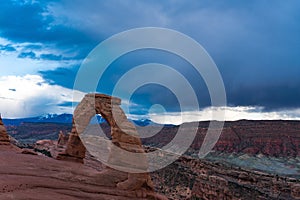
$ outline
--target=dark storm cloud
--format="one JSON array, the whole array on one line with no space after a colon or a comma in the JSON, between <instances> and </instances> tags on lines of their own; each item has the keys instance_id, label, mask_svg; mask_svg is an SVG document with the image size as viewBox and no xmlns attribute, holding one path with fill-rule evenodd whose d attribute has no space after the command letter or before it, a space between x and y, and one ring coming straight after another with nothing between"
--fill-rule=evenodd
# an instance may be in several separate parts
<instances>
[{"instance_id":1,"label":"dark storm cloud","mask_svg":"<svg viewBox=\"0 0 300 200\"><path fill-rule=\"evenodd\" d=\"M40 54L39 59L53 61L63 61L74 60L78 60L82 58L79 56L70 57L66 57L62 55L52 54Z\"/></svg>"},{"instance_id":2,"label":"dark storm cloud","mask_svg":"<svg viewBox=\"0 0 300 200\"><path fill-rule=\"evenodd\" d=\"M36 54L34 52L30 51L31 52L21 52L18 56L18 58L26 58L37 59Z\"/></svg>"},{"instance_id":3,"label":"dark storm cloud","mask_svg":"<svg viewBox=\"0 0 300 200\"><path fill-rule=\"evenodd\" d=\"M36 42L44 44L53 44L60 48L64 49L73 48L78 51L84 49L85 51L91 44L91 39L86 35L78 30L71 27L63 24L55 24L54 19L48 11L48 5L56 1L37 1L33 3L25 1L0 1L0 6L1 10L0 17L0 36L12 41L17 42L29 42L34 43ZM26 47L32 49L39 48L39 45L34 46L30 45ZM80 45L82 49L78 49Z\"/></svg>"},{"instance_id":4,"label":"dark storm cloud","mask_svg":"<svg viewBox=\"0 0 300 200\"><path fill-rule=\"evenodd\" d=\"M278 85L274 84L254 86L241 86L234 90L227 90L227 94L229 103L233 106L263 106L265 111L285 109L300 108L300 91L299 89L300 81L296 84L286 84Z\"/></svg>"},{"instance_id":5,"label":"dark storm cloud","mask_svg":"<svg viewBox=\"0 0 300 200\"><path fill-rule=\"evenodd\" d=\"M26 45L24 48L28 50L39 50L43 48L43 46L38 44L28 44L30 45Z\"/></svg>"},{"instance_id":6,"label":"dark storm cloud","mask_svg":"<svg viewBox=\"0 0 300 200\"><path fill-rule=\"evenodd\" d=\"M193 38L205 48L215 61L224 79L229 105L256 105L263 106L267 109L274 109L300 107L300 83L299 79L300 69L300 22L300 1L295 0L285 1L276 0L272 1L263 0L243 1L210 1L206 0L178 1L95 1L64 0L60 1L40 1L36 3L19 3L23 1L0 1L0 35L12 41L21 42L32 42L44 44L54 44L57 48L76 52L76 59L83 59L93 47L111 35L131 28L149 26L157 26L175 29L184 33ZM128 59L121 58L112 65L99 85L99 92L111 93L113 86L120 77L133 66L149 62L157 62L170 65L189 78L203 106L209 105L210 101L203 81L188 64L173 57L163 54L163 56L151 53L145 56L137 53L133 55L127 55ZM161 102L173 106L177 104L174 98L165 89L147 86L149 87L139 89L134 98L136 102L149 104L156 102ZM72 88L79 65L71 68L58 68L54 70L40 72L50 83ZM41 54L40 59L57 61L70 59L59 54ZM24 57L31 57L28 53L35 50L33 45L22 53ZM164 98L163 94L169 94L169 98Z\"/></svg>"},{"instance_id":7,"label":"dark storm cloud","mask_svg":"<svg viewBox=\"0 0 300 200\"><path fill-rule=\"evenodd\" d=\"M63 59L63 56L62 55L48 54L41 54L40 57L41 59L48 60L53 60L58 61Z\"/></svg>"},{"instance_id":8,"label":"dark storm cloud","mask_svg":"<svg viewBox=\"0 0 300 200\"><path fill-rule=\"evenodd\" d=\"M58 104L58 106L67 107L71 107L75 104L72 102L62 102L64 103Z\"/></svg>"},{"instance_id":9,"label":"dark storm cloud","mask_svg":"<svg viewBox=\"0 0 300 200\"><path fill-rule=\"evenodd\" d=\"M5 51L12 52L17 50L12 46L12 45L8 44L9 45L0 45L0 51Z\"/></svg>"},{"instance_id":10,"label":"dark storm cloud","mask_svg":"<svg viewBox=\"0 0 300 200\"><path fill-rule=\"evenodd\" d=\"M51 84L55 84L60 85L64 87L72 89L74 84L74 82L79 66L74 66L70 68L58 68L55 70L41 71L39 72L43 77L45 79Z\"/></svg>"},{"instance_id":11,"label":"dark storm cloud","mask_svg":"<svg viewBox=\"0 0 300 200\"><path fill-rule=\"evenodd\" d=\"M1 31L1 36L17 41L40 41L43 36L41 34L47 27L51 21L51 19L43 16L42 14L46 11L45 4L41 3L25 3L21 1L0 1L1 13L0 23Z\"/></svg>"}]
</instances>

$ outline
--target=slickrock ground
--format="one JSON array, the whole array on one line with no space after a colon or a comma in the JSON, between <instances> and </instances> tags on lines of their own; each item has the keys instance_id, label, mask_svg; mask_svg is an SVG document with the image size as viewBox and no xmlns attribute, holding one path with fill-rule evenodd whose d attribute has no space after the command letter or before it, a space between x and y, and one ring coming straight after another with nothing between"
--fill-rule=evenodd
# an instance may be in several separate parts
<instances>
[{"instance_id":1,"label":"slickrock ground","mask_svg":"<svg viewBox=\"0 0 300 200\"><path fill-rule=\"evenodd\" d=\"M221 161L217 162L206 160L201 160L186 156L182 156L179 160L161 170L151 173L151 175L156 191L168 197L168 199L209 199L213 200L218 199L241 199L245 200L260 199L300 199L300 185L299 172L297 176L288 176L265 172L232 166ZM102 170L102 165L95 161L88 153L84 161L85 165L100 171ZM44 149L47 151L52 149L51 145L57 143L54 141L40 141L35 148Z\"/></svg>"},{"instance_id":2,"label":"slickrock ground","mask_svg":"<svg viewBox=\"0 0 300 200\"><path fill-rule=\"evenodd\" d=\"M74 162L61 161L41 155L35 155L25 154L17 147L10 145L0 145L0 200L7 200L11 199L18 200L51 200L55 199L68 200L87 199L112 200L141 199L163 199L165 198L152 192L132 191L128 191L120 190L113 186L107 186L99 185L98 182L104 183L103 181L99 181L100 175L101 165L95 163L91 160L87 161L85 165ZM115 177L111 176L112 180Z\"/></svg>"},{"instance_id":3,"label":"slickrock ground","mask_svg":"<svg viewBox=\"0 0 300 200\"><path fill-rule=\"evenodd\" d=\"M138 192L128 192L120 190L113 186L107 187L100 184L99 177L99 173L105 168L100 163L87 154L83 164L74 162L61 161L46 157L47 156L24 154L30 152L26 150L21 150L15 147L4 145L0 147L0 199L90 199L137 199ZM296 178L288 177L251 170L243 169L219 163L215 163L203 160L189 158L184 156L170 166L151 174L156 190L170 199L252 199L300 199L300 180ZM38 147L46 149L58 143L53 141L40 141ZM143 199L151 199L154 193Z\"/></svg>"}]
</instances>

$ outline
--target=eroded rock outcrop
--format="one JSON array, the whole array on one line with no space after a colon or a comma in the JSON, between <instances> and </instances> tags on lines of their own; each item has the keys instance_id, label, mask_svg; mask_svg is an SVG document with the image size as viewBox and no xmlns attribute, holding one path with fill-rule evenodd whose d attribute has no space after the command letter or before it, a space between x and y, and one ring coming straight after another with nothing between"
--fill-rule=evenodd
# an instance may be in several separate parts
<instances>
[{"instance_id":1,"label":"eroded rock outcrop","mask_svg":"<svg viewBox=\"0 0 300 200\"><path fill-rule=\"evenodd\" d=\"M250 200L254 199L263 200L285 200L300 199L300 183L299 176L295 177L291 177L247 169L231 166L221 163L216 163L205 160L195 159L190 157L182 156L181 158L165 168L155 172L152 175L157 191L163 193L172 199L203 199L207 200L224 199L230 199L239 200L237 199ZM191 190L192 192L191 197L186 191Z\"/></svg>"},{"instance_id":2,"label":"eroded rock outcrop","mask_svg":"<svg viewBox=\"0 0 300 200\"><path fill-rule=\"evenodd\" d=\"M300 184L295 184L293 185L292 186L291 193L292 197L296 199L300 199Z\"/></svg>"},{"instance_id":3,"label":"eroded rock outcrop","mask_svg":"<svg viewBox=\"0 0 300 200\"><path fill-rule=\"evenodd\" d=\"M226 153L237 153L253 155L261 154L266 156L275 157L294 157L292 158L300 157L300 121L284 120L240 120L238 121L229 121L225 122L221 135L213 149L216 151ZM143 142L146 145L157 144L157 147L165 146L174 138L177 133L179 126L166 126L156 135L150 138L145 138ZM186 129L182 129L183 132L188 132L188 129L198 127L198 132L191 146L193 151L197 154L202 145L208 129L209 121L203 121L201 122L197 122L185 123L188 128ZM146 131L151 130L152 126L147 127ZM143 135L143 132L139 133Z\"/></svg>"},{"instance_id":4,"label":"eroded rock outcrop","mask_svg":"<svg viewBox=\"0 0 300 200\"><path fill-rule=\"evenodd\" d=\"M74 162L59 161L46 156L22 154L20 150L13 147L13 145L0 145L0 200L7 200L11 199L22 200L41 200L39 199L48 200L58 199L75 200L98 199L105 200L109 200L113 199L118 200L165 200L166 198L152 191L147 190L141 191L136 191L122 190L115 187L105 186L99 180L99 170L93 167Z\"/></svg>"},{"instance_id":5,"label":"eroded rock outcrop","mask_svg":"<svg viewBox=\"0 0 300 200\"><path fill-rule=\"evenodd\" d=\"M120 107L121 99L102 94L87 94L75 109L73 117L73 125L71 133L69 136L65 150L59 153L56 158L63 160L73 160L83 162L83 158L85 157L86 151L85 147L80 139L79 135L84 133L85 129L89 125L91 118L98 114L100 114L107 122L111 128L111 138L112 138L109 158L106 164L110 166L122 167L135 169L143 171L143 172L147 170L147 161L142 144L135 127L131 122L129 122L124 112ZM125 190L153 190L153 185L150 177L148 173L133 173L121 172L108 167L99 175L99 184L102 180L103 185L116 186L120 189ZM131 156L129 159L123 157L126 152L137 153L136 156ZM63 142L63 139L58 140Z\"/></svg>"},{"instance_id":6,"label":"eroded rock outcrop","mask_svg":"<svg viewBox=\"0 0 300 200\"><path fill-rule=\"evenodd\" d=\"M10 143L9 137L8 135L5 127L2 120L1 115L0 116L0 145L9 145Z\"/></svg>"},{"instance_id":7,"label":"eroded rock outcrop","mask_svg":"<svg viewBox=\"0 0 300 200\"><path fill-rule=\"evenodd\" d=\"M82 163L86 153L86 150L80 139L80 138L76 130L74 122L73 123L73 127L71 132L69 136L68 135L68 140L66 144L67 145L64 145L65 141L63 136L61 135L59 136L58 143L58 148L62 148L65 146L66 148L62 151L60 151L56 157L57 159L62 160L66 160L80 162Z\"/></svg>"}]
</instances>

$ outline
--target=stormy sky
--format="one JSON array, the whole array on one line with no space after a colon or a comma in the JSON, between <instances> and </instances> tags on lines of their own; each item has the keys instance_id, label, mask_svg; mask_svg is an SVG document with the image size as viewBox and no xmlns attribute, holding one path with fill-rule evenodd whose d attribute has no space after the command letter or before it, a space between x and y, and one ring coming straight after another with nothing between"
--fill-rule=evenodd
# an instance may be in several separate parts
<instances>
[{"instance_id":1,"label":"stormy sky","mask_svg":"<svg viewBox=\"0 0 300 200\"><path fill-rule=\"evenodd\" d=\"M149 117L155 121L168 120L173 123L179 123L176 116L183 113L188 121L209 119L208 115L212 110L225 109L227 120L246 119L300 119L300 11L300 2L296 0L282 1L255 0L251 1L225 0L216 1L196 0L183 1L175 0L158 1L118 0L107 1L51 0L9 0L0 2L0 111L4 117L12 118L34 116L49 113L72 113L72 102L78 102L84 93L93 91L75 91L79 99L73 98L73 84L79 68L86 56L100 43L113 35L133 28L150 27L160 27L176 30L192 38L204 47L216 64L224 81L227 99L227 107L212 108L208 90L202 78L187 61L171 53L152 49L147 49L128 53L115 60L106 70L98 85L97 92L111 94L115 85L124 74L136 66L147 63L161 63L172 67L185 77L190 83L198 98L200 110L180 110L176 97L169 88L154 84L142 86L136 90L130 99L123 99L124 104L129 104L129 114L133 117ZM155 72L151 76L163 75L172 81L172 76ZM154 104L161 105L163 112L152 108ZM142 74L140 78L146 78L150 74Z\"/></svg>"}]
</instances>

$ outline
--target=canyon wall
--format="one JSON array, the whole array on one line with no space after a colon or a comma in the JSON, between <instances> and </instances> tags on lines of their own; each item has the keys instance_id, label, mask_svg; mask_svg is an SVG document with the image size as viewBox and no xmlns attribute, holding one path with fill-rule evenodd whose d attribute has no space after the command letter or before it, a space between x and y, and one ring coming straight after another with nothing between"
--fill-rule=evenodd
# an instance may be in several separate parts
<instances>
[{"instance_id":1,"label":"canyon wall","mask_svg":"<svg viewBox=\"0 0 300 200\"><path fill-rule=\"evenodd\" d=\"M300 199L300 180L295 178L280 176L273 174L239 168L222 164L223 163L215 163L204 160L194 159L183 156L177 161L165 168L156 172L152 176L157 190L172 199L203 199L207 200L224 199L242 199L248 200L259 199L263 200L282 199Z\"/></svg>"}]
</instances>

